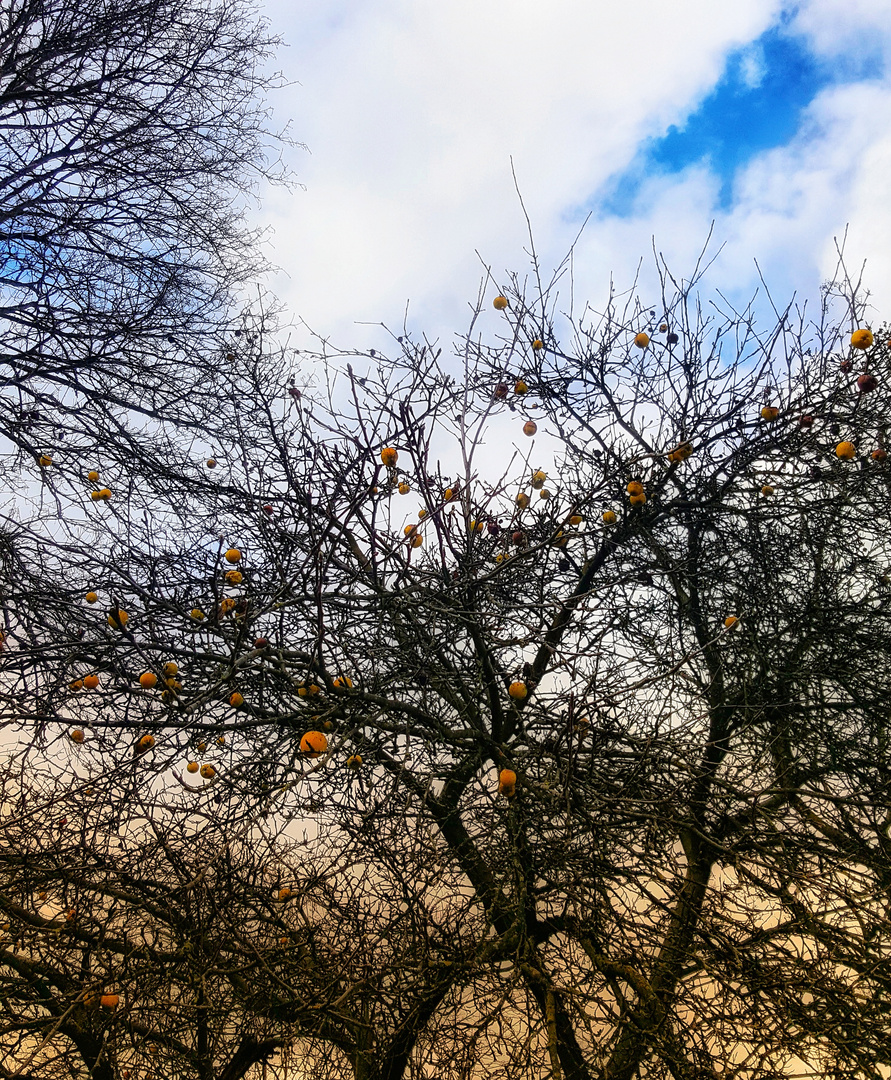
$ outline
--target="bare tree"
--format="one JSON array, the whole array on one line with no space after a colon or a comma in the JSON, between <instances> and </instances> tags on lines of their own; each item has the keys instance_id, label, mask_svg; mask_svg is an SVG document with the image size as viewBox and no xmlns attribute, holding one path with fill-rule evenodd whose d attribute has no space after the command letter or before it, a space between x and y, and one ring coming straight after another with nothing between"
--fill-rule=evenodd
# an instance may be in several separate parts
<instances>
[{"instance_id":1,"label":"bare tree","mask_svg":"<svg viewBox=\"0 0 891 1080\"><path fill-rule=\"evenodd\" d=\"M889 500L883 429L888 408L886 329L867 325L856 287L842 280L812 321L791 306L761 332L751 312L701 304L702 281L674 282L665 270L658 307L616 300L574 322L558 315L557 282L505 288L492 315L481 306L455 359L404 332L387 355L313 355L314 384L286 387L286 360L246 349L225 475L198 499L135 488L91 549L49 544L47 559L80 568L55 585L5 653L3 722L31 739L23 760L75 744L79 766L110 778L151 776L160 789L187 780L185 761L211 763L232 829L273 818L295 834L321 828L340 857L329 872L331 920L373 940L331 984L315 1027L304 1022L304 998L265 981L244 1007L254 1018L284 1017L318 1077L466 1076L476 1069L584 1080L736 1075L747 1080L818 1069L835 1077L877 1076L888 1059L887 775ZM482 318L498 318L499 330L483 339Z\"/></svg>"}]
</instances>

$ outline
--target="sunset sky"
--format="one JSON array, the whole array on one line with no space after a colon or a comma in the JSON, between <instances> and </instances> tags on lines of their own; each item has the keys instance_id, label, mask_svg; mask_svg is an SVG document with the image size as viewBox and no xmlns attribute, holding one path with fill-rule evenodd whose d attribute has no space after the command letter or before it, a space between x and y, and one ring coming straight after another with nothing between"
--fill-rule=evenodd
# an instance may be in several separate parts
<instances>
[{"instance_id":1,"label":"sunset sky","mask_svg":"<svg viewBox=\"0 0 891 1080\"><path fill-rule=\"evenodd\" d=\"M714 245L726 245L709 278L711 285L740 300L757 286L756 258L776 298L813 297L835 263L834 240L848 228L846 259L856 271L865 258L877 321L891 312L891 0L810 0L791 6L765 0L592 3L579 0L495 4L482 0L325 0L270 0L264 10L273 30L285 39L278 62L291 86L275 96L275 115L307 149L289 155L303 189L263 192L262 221L273 228L269 255L283 271L270 283L295 317L347 347L371 347L376 332L360 323L401 324L407 305L412 329L448 337L464 329L486 265L499 283L528 268L526 225L510 170L513 165L545 269L560 263L588 214L574 258L575 296L602 302L612 273L618 287L629 286L640 258L652 260L653 242L679 274L688 274L714 220Z\"/></svg>"}]
</instances>

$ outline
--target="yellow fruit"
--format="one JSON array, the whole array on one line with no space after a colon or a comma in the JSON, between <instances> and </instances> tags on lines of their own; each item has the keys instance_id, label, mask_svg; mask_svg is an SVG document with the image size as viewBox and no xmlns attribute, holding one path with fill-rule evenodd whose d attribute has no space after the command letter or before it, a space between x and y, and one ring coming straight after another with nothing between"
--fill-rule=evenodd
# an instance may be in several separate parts
<instances>
[{"instance_id":1,"label":"yellow fruit","mask_svg":"<svg viewBox=\"0 0 891 1080\"><path fill-rule=\"evenodd\" d=\"M444 491L443 496L443 501L447 502L451 501L454 497L454 493L453 489L449 487Z\"/></svg>"},{"instance_id":2,"label":"yellow fruit","mask_svg":"<svg viewBox=\"0 0 891 1080\"><path fill-rule=\"evenodd\" d=\"M237 570L231 570L225 573L225 581L230 585L237 586L242 582L243 576L241 572Z\"/></svg>"},{"instance_id":3,"label":"yellow fruit","mask_svg":"<svg viewBox=\"0 0 891 1080\"><path fill-rule=\"evenodd\" d=\"M99 495L100 499L104 501L108 501L112 498L112 493L109 488L105 487L100 490Z\"/></svg>"},{"instance_id":4,"label":"yellow fruit","mask_svg":"<svg viewBox=\"0 0 891 1080\"><path fill-rule=\"evenodd\" d=\"M493 300L493 305L496 310L505 310L508 306L508 300L504 296L500 295Z\"/></svg>"},{"instance_id":5,"label":"yellow fruit","mask_svg":"<svg viewBox=\"0 0 891 1080\"><path fill-rule=\"evenodd\" d=\"M414 536L411 542L412 548L419 548L423 543L423 536L419 534Z\"/></svg>"},{"instance_id":6,"label":"yellow fruit","mask_svg":"<svg viewBox=\"0 0 891 1080\"><path fill-rule=\"evenodd\" d=\"M220 608L220 613L222 617L229 614L236 608L236 600L230 597L226 597L221 601Z\"/></svg>"},{"instance_id":7,"label":"yellow fruit","mask_svg":"<svg viewBox=\"0 0 891 1080\"><path fill-rule=\"evenodd\" d=\"M779 413L779 409L771 406L766 406L761 409L761 417L766 421L771 422L777 420Z\"/></svg>"},{"instance_id":8,"label":"yellow fruit","mask_svg":"<svg viewBox=\"0 0 891 1080\"><path fill-rule=\"evenodd\" d=\"M190 617L195 621L199 621L204 620L205 616L202 610L197 608L193 608L190 613Z\"/></svg>"},{"instance_id":9,"label":"yellow fruit","mask_svg":"<svg viewBox=\"0 0 891 1080\"><path fill-rule=\"evenodd\" d=\"M199 753L205 752L207 746L206 742L202 741L197 744L197 749Z\"/></svg>"},{"instance_id":10,"label":"yellow fruit","mask_svg":"<svg viewBox=\"0 0 891 1080\"><path fill-rule=\"evenodd\" d=\"M669 461L675 463L680 463L686 460L692 453L693 448L691 443L687 442L679 445L668 454Z\"/></svg>"},{"instance_id":11,"label":"yellow fruit","mask_svg":"<svg viewBox=\"0 0 891 1080\"><path fill-rule=\"evenodd\" d=\"M216 774L215 768L211 765L206 763L200 767L200 774L203 779L212 779Z\"/></svg>"},{"instance_id":12,"label":"yellow fruit","mask_svg":"<svg viewBox=\"0 0 891 1080\"><path fill-rule=\"evenodd\" d=\"M528 495L523 492L519 492L516 498L516 502L520 509L525 509L529 505L530 499Z\"/></svg>"},{"instance_id":13,"label":"yellow fruit","mask_svg":"<svg viewBox=\"0 0 891 1080\"><path fill-rule=\"evenodd\" d=\"M225 736L221 734L216 740L216 745L221 746L225 746Z\"/></svg>"},{"instance_id":14,"label":"yellow fruit","mask_svg":"<svg viewBox=\"0 0 891 1080\"><path fill-rule=\"evenodd\" d=\"M644 332L639 332L634 339L634 344L642 350L647 348L650 340L648 335Z\"/></svg>"},{"instance_id":15,"label":"yellow fruit","mask_svg":"<svg viewBox=\"0 0 891 1080\"><path fill-rule=\"evenodd\" d=\"M634 494L629 497L629 501L630 505L634 506L643 505L647 502L645 494Z\"/></svg>"},{"instance_id":16,"label":"yellow fruit","mask_svg":"<svg viewBox=\"0 0 891 1080\"><path fill-rule=\"evenodd\" d=\"M581 526L583 519L581 515L576 514L571 516L569 520L569 524L575 527Z\"/></svg>"},{"instance_id":17,"label":"yellow fruit","mask_svg":"<svg viewBox=\"0 0 891 1080\"><path fill-rule=\"evenodd\" d=\"M632 496L640 495L644 493L644 488L642 483L638 481L631 481L626 486L627 493Z\"/></svg>"},{"instance_id":18,"label":"yellow fruit","mask_svg":"<svg viewBox=\"0 0 891 1080\"><path fill-rule=\"evenodd\" d=\"M76 692L84 688L84 681L80 679L77 680L75 680L69 684L69 689Z\"/></svg>"},{"instance_id":19,"label":"yellow fruit","mask_svg":"<svg viewBox=\"0 0 891 1080\"><path fill-rule=\"evenodd\" d=\"M139 676L139 682L142 687L146 689L152 689L157 683L157 676L152 672L146 672Z\"/></svg>"},{"instance_id":20,"label":"yellow fruit","mask_svg":"<svg viewBox=\"0 0 891 1080\"><path fill-rule=\"evenodd\" d=\"M357 754L349 756L346 761L347 767L353 770L358 770L361 766L363 762L361 755Z\"/></svg>"},{"instance_id":21,"label":"yellow fruit","mask_svg":"<svg viewBox=\"0 0 891 1080\"><path fill-rule=\"evenodd\" d=\"M538 351L544 348L544 344L542 340L537 338L538 339L533 340L532 345L533 350Z\"/></svg>"},{"instance_id":22,"label":"yellow fruit","mask_svg":"<svg viewBox=\"0 0 891 1080\"><path fill-rule=\"evenodd\" d=\"M99 472L95 470L90 470L87 475L87 479L92 482L98 482L99 478Z\"/></svg>"},{"instance_id":23,"label":"yellow fruit","mask_svg":"<svg viewBox=\"0 0 891 1080\"><path fill-rule=\"evenodd\" d=\"M337 688L352 688L353 684L351 678L347 676L339 676L333 680L333 686Z\"/></svg>"},{"instance_id":24,"label":"yellow fruit","mask_svg":"<svg viewBox=\"0 0 891 1080\"><path fill-rule=\"evenodd\" d=\"M550 499L551 495L550 491L546 489L542 489L539 493L540 499L546 500Z\"/></svg>"},{"instance_id":25,"label":"yellow fruit","mask_svg":"<svg viewBox=\"0 0 891 1080\"><path fill-rule=\"evenodd\" d=\"M398 486L398 490L399 494L404 495L409 493L411 489L409 484L406 482L401 482Z\"/></svg>"},{"instance_id":26,"label":"yellow fruit","mask_svg":"<svg viewBox=\"0 0 891 1080\"><path fill-rule=\"evenodd\" d=\"M524 434L530 437L534 436L537 431L537 426L534 421L528 420L524 425L523 430Z\"/></svg>"},{"instance_id":27,"label":"yellow fruit","mask_svg":"<svg viewBox=\"0 0 891 1080\"><path fill-rule=\"evenodd\" d=\"M236 564L241 561L242 555L239 549L231 548L225 552L225 560L231 564Z\"/></svg>"},{"instance_id":28,"label":"yellow fruit","mask_svg":"<svg viewBox=\"0 0 891 1080\"><path fill-rule=\"evenodd\" d=\"M198 772L199 768L198 762L193 761L189 761L186 767L189 773L194 774Z\"/></svg>"},{"instance_id":29,"label":"yellow fruit","mask_svg":"<svg viewBox=\"0 0 891 1080\"><path fill-rule=\"evenodd\" d=\"M604 523L611 524L616 522L617 518L616 513L610 510L606 510L602 515L602 519Z\"/></svg>"},{"instance_id":30,"label":"yellow fruit","mask_svg":"<svg viewBox=\"0 0 891 1080\"><path fill-rule=\"evenodd\" d=\"M238 708L244 704L244 699L241 693L236 691L231 694L229 700L230 707Z\"/></svg>"},{"instance_id":31,"label":"yellow fruit","mask_svg":"<svg viewBox=\"0 0 891 1080\"><path fill-rule=\"evenodd\" d=\"M861 350L865 350L873 345L874 339L872 332L868 329L863 328L855 331L852 335L850 341L852 347Z\"/></svg>"},{"instance_id":32,"label":"yellow fruit","mask_svg":"<svg viewBox=\"0 0 891 1080\"><path fill-rule=\"evenodd\" d=\"M532 483L532 487L535 489L541 489L546 481L547 475L544 471L538 470L533 474Z\"/></svg>"},{"instance_id":33,"label":"yellow fruit","mask_svg":"<svg viewBox=\"0 0 891 1080\"><path fill-rule=\"evenodd\" d=\"M94 501L100 501L103 497L102 492L98 490L91 491L91 499Z\"/></svg>"},{"instance_id":34,"label":"yellow fruit","mask_svg":"<svg viewBox=\"0 0 891 1080\"><path fill-rule=\"evenodd\" d=\"M836 453L839 458L845 460L852 460L856 455L856 447L851 441L841 441L836 448Z\"/></svg>"},{"instance_id":35,"label":"yellow fruit","mask_svg":"<svg viewBox=\"0 0 891 1080\"><path fill-rule=\"evenodd\" d=\"M153 748L155 744L155 740L151 733L143 736L138 740L137 747L137 751L140 753L144 753Z\"/></svg>"},{"instance_id":36,"label":"yellow fruit","mask_svg":"<svg viewBox=\"0 0 891 1080\"><path fill-rule=\"evenodd\" d=\"M107 616L108 625L115 629L121 629L126 626L129 620L129 616L127 612L121 609L118 609Z\"/></svg>"},{"instance_id":37,"label":"yellow fruit","mask_svg":"<svg viewBox=\"0 0 891 1080\"><path fill-rule=\"evenodd\" d=\"M312 759L318 758L322 754L326 752L328 745L327 737L321 732L317 731L308 731L302 737L300 743L300 751L306 756Z\"/></svg>"},{"instance_id":38,"label":"yellow fruit","mask_svg":"<svg viewBox=\"0 0 891 1080\"><path fill-rule=\"evenodd\" d=\"M734 615L730 615L725 618L724 623L725 628L730 628L734 626L738 622L738 618Z\"/></svg>"},{"instance_id":39,"label":"yellow fruit","mask_svg":"<svg viewBox=\"0 0 891 1080\"><path fill-rule=\"evenodd\" d=\"M514 391L517 395L525 395L528 391L528 386L526 382L522 379L518 379L515 384Z\"/></svg>"},{"instance_id":40,"label":"yellow fruit","mask_svg":"<svg viewBox=\"0 0 891 1080\"><path fill-rule=\"evenodd\" d=\"M38 460L39 464L42 468L46 468L52 465L52 458L47 455L41 455Z\"/></svg>"},{"instance_id":41,"label":"yellow fruit","mask_svg":"<svg viewBox=\"0 0 891 1080\"><path fill-rule=\"evenodd\" d=\"M511 799L515 794L517 776L514 770L506 768L499 771L499 785L498 790L501 795Z\"/></svg>"},{"instance_id":42,"label":"yellow fruit","mask_svg":"<svg viewBox=\"0 0 891 1080\"><path fill-rule=\"evenodd\" d=\"M69 734L71 741L77 744L81 744L84 742L85 734L83 730L79 729L74 729Z\"/></svg>"},{"instance_id":43,"label":"yellow fruit","mask_svg":"<svg viewBox=\"0 0 891 1080\"><path fill-rule=\"evenodd\" d=\"M98 600L98 594L91 591L86 594L85 599L88 604L95 604Z\"/></svg>"},{"instance_id":44,"label":"yellow fruit","mask_svg":"<svg viewBox=\"0 0 891 1080\"><path fill-rule=\"evenodd\" d=\"M418 526L415 524L409 524L404 527L404 534L406 537L410 537L414 535L417 531Z\"/></svg>"},{"instance_id":45,"label":"yellow fruit","mask_svg":"<svg viewBox=\"0 0 891 1080\"><path fill-rule=\"evenodd\" d=\"M775 490L772 486L768 485L764 485L761 489L761 495L769 497L775 494Z\"/></svg>"},{"instance_id":46,"label":"yellow fruit","mask_svg":"<svg viewBox=\"0 0 891 1080\"><path fill-rule=\"evenodd\" d=\"M521 681L515 681L510 684L508 690L509 696L517 700L522 700L527 696L528 690L525 682Z\"/></svg>"},{"instance_id":47,"label":"yellow fruit","mask_svg":"<svg viewBox=\"0 0 891 1080\"><path fill-rule=\"evenodd\" d=\"M382 450L380 456L382 462L386 467L391 468L395 467L398 459L398 451L392 447L387 447Z\"/></svg>"},{"instance_id":48,"label":"yellow fruit","mask_svg":"<svg viewBox=\"0 0 891 1080\"><path fill-rule=\"evenodd\" d=\"M428 512L426 509L422 508L423 509L419 509L418 514L419 519L423 519L427 516Z\"/></svg>"},{"instance_id":49,"label":"yellow fruit","mask_svg":"<svg viewBox=\"0 0 891 1080\"><path fill-rule=\"evenodd\" d=\"M178 674L179 670L178 665L175 661L165 662L163 667L163 671L166 676L172 676Z\"/></svg>"}]
</instances>

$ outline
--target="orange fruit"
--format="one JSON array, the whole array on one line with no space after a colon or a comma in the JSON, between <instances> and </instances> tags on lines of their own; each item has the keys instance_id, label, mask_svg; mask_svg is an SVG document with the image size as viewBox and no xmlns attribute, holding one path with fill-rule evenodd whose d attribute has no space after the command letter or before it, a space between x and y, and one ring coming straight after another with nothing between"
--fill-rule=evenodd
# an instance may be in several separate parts
<instances>
[{"instance_id":1,"label":"orange fruit","mask_svg":"<svg viewBox=\"0 0 891 1080\"><path fill-rule=\"evenodd\" d=\"M228 584L235 586L239 585L243 581L243 576L241 572L237 570L231 570L226 572L225 579Z\"/></svg>"},{"instance_id":2,"label":"orange fruit","mask_svg":"<svg viewBox=\"0 0 891 1080\"><path fill-rule=\"evenodd\" d=\"M142 687L146 689L150 689L156 686L158 680L156 675L152 672L145 672L139 676L139 682Z\"/></svg>"},{"instance_id":3,"label":"orange fruit","mask_svg":"<svg viewBox=\"0 0 891 1080\"><path fill-rule=\"evenodd\" d=\"M211 765L206 763L200 767L200 774L203 779L212 779L216 774L215 768Z\"/></svg>"},{"instance_id":4,"label":"orange fruit","mask_svg":"<svg viewBox=\"0 0 891 1080\"><path fill-rule=\"evenodd\" d=\"M139 739L137 745L137 750L140 754L146 752L154 747L155 743L154 737L150 734L146 734Z\"/></svg>"},{"instance_id":5,"label":"orange fruit","mask_svg":"<svg viewBox=\"0 0 891 1080\"><path fill-rule=\"evenodd\" d=\"M738 618L734 615L730 615L725 618L724 623L725 628L730 628L734 626L738 622Z\"/></svg>"},{"instance_id":6,"label":"orange fruit","mask_svg":"<svg viewBox=\"0 0 891 1080\"><path fill-rule=\"evenodd\" d=\"M227 550L224 557L229 564L236 564L241 561L242 555L239 549L233 547Z\"/></svg>"},{"instance_id":7,"label":"orange fruit","mask_svg":"<svg viewBox=\"0 0 891 1080\"><path fill-rule=\"evenodd\" d=\"M538 351L544 348L544 342L540 339L536 338L532 343L533 350Z\"/></svg>"},{"instance_id":8,"label":"orange fruit","mask_svg":"<svg viewBox=\"0 0 891 1080\"><path fill-rule=\"evenodd\" d=\"M766 406L761 409L760 415L765 421L772 422L778 418L779 412L778 408L771 406Z\"/></svg>"},{"instance_id":9,"label":"orange fruit","mask_svg":"<svg viewBox=\"0 0 891 1080\"><path fill-rule=\"evenodd\" d=\"M244 699L242 694L236 691L232 693L229 699L229 704L234 708L240 708L244 703Z\"/></svg>"},{"instance_id":10,"label":"orange fruit","mask_svg":"<svg viewBox=\"0 0 891 1080\"><path fill-rule=\"evenodd\" d=\"M93 604L98 601L98 597L97 593L91 591L85 595L85 599L88 604Z\"/></svg>"},{"instance_id":11,"label":"orange fruit","mask_svg":"<svg viewBox=\"0 0 891 1080\"><path fill-rule=\"evenodd\" d=\"M193 761L189 761L186 766L188 773L194 774L199 771L199 766L197 762Z\"/></svg>"},{"instance_id":12,"label":"orange fruit","mask_svg":"<svg viewBox=\"0 0 891 1080\"><path fill-rule=\"evenodd\" d=\"M528 692L526 683L522 681L515 681L510 684L508 690L509 696L517 700L522 700L527 696Z\"/></svg>"},{"instance_id":13,"label":"orange fruit","mask_svg":"<svg viewBox=\"0 0 891 1080\"><path fill-rule=\"evenodd\" d=\"M347 676L339 676L333 680L333 686L337 688L352 688L353 684L351 678Z\"/></svg>"},{"instance_id":14,"label":"orange fruit","mask_svg":"<svg viewBox=\"0 0 891 1080\"><path fill-rule=\"evenodd\" d=\"M634 344L642 350L647 348L650 340L648 335L644 332L639 332L634 339Z\"/></svg>"},{"instance_id":15,"label":"orange fruit","mask_svg":"<svg viewBox=\"0 0 891 1080\"><path fill-rule=\"evenodd\" d=\"M208 458L206 461L207 468L211 469L215 468L217 464L216 460L212 458Z\"/></svg>"},{"instance_id":16,"label":"orange fruit","mask_svg":"<svg viewBox=\"0 0 891 1080\"><path fill-rule=\"evenodd\" d=\"M411 489L409 483L402 481L398 486L398 490L399 494L404 495L409 493Z\"/></svg>"},{"instance_id":17,"label":"orange fruit","mask_svg":"<svg viewBox=\"0 0 891 1080\"><path fill-rule=\"evenodd\" d=\"M78 745L84 743L85 734L83 730L79 729L73 729L69 735L71 741Z\"/></svg>"},{"instance_id":18,"label":"orange fruit","mask_svg":"<svg viewBox=\"0 0 891 1080\"><path fill-rule=\"evenodd\" d=\"M642 483L638 481L631 481L626 486L626 490L629 495L640 495L644 493L644 488Z\"/></svg>"},{"instance_id":19,"label":"orange fruit","mask_svg":"<svg viewBox=\"0 0 891 1080\"><path fill-rule=\"evenodd\" d=\"M112 498L112 493L109 488L105 487L100 490L98 494L100 499L104 501L108 501Z\"/></svg>"},{"instance_id":20,"label":"orange fruit","mask_svg":"<svg viewBox=\"0 0 891 1080\"><path fill-rule=\"evenodd\" d=\"M617 519L615 512L608 510L602 513L602 519L605 523L610 524L615 523Z\"/></svg>"},{"instance_id":21,"label":"orange fruit","mask_svg":"<svg viewBox=\"0 0 891 1080\"><path fill-rule=\"evenodd\" d=\"M861 350L865 350L873 345L874 339L872 332L869 329L863 328L854 331L851 336L850 343L853 348Z\"/></svg>"},{"instance_id":22,"label":"orange fruit","mask_svg":"<svg viewBox=\"0 0 891 1080\"><path fill-rule=\"evenodd\" d=\"M382 450L380 454L381 461L386 467L391 468L395 467L398 457L398 451L392 447L387 447Z\"/></svg>"},{"instance_id":23,"label":"orange fruit","mask_svg":"<svg viewBox=\"0 0 891 1080\"><path fill-rule=\"evenodd\" d=\"M843 460L852 460L856 455L856 448L853 442L847 441L841 441L836 448L836 453L839 458Z\"/></svg>"},{"instance_id":24,"label":"orange fruit","mask_svg":"<svg viewBox=\"0 0 891 1080\"><path fill-rule=\"evenodd\" d=\"M91 690L97 688L100 682L99 676L95 674L89 674L83 680L84 687Z\"/></svg>"},{"instance_id":25,"label":"orange fruit","mask_svg":"<svg viewBox=\"0 0 891 1080\"><path fill-rule=\"evenodd\" d=\"M326 736L321 732L313 730L305 733L300 740L300 750L303 754L312 759L316 758L325 753L328 747L328 741Z\"/></svg>"},{"instance_id":26,"label":"orange fruit","mask_svg":"<svg viewBox=\"0 0 891 1080\"><path fill-rule=\"evenodd\" d=\"M38 460L40 467L46 468L52 465L52 458L47 455L41 455Z\"/></svg>"},{"instance_id":27,"label":"orange fruit","mask_svg":"<svg viewBox=\"0 0 891 1080\"><path fill-rule=\"evenodd\" d=\"M87 475L87 479L92 482L98 482L99 478L99 472L95 470L90 470Z\"/></svg>"},{"instance_id":28,"label":"orange fruit","mask_svg":"<svg viewBox=\"0 0 891 1080\"><path fill-rule=\"evenodd\" d=\"M630 505L635 506L641 505L645 504L647 500L645 494L634 494L629 497L629 501Z\"/></svg>"},{"instance_id":29,"label":"orange fruit","mask_svg":"<svg viewBox=\"0 0 891 1080\"><path fill-rule=\"evenodd\" d=\"M121 609L117 609L107 616L108 625L115 629L121 629L126 626L129 620L129 616L127 612Z\"/></svg>"},{"instance_id":30,"label":"orange fruit","mask_svg":"<svg viewBox=\"0 0 891 1080\"><path fill-rule=\"evenodd\" d=\"M508 301L506 297L500 295L495 297L493 301L493 305L496 310L505 310L508 306Z\"/></svg>"},{"instance_id":31,"label":"orange fruit","mask_svg":"<svg viewBox=\"0 0 891 1080\"><path fill-rule=\"evenodd\" d=\"M411 542L412 548L419 548L423 543L423 536L419 534L414 536Z\"/></svg>"},{"instance_id":32,"label":"orange fruit","mask_svg":"<svg viewBox=\"0 0 891 1080\"><path fill-rule=\"evenodd\" d=\"M353 770L358 770L364 762L360 754L349 755L346 761L347 767Z\"/></svg>"}]
</instances>

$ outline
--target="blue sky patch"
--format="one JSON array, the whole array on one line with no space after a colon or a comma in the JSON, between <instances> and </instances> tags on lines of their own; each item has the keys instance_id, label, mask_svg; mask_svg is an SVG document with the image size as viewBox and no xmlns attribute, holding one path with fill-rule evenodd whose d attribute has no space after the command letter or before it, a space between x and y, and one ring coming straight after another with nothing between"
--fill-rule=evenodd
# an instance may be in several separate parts
<instances>
[{"instance_id":1,"label":"blue sky patch","mask_svg":"<svg viewBox=\"0 0 891 1080\"><path fill-rule=\"evenodd\" d=\"M611 178L595 201L601 215L632 216L640 189L650 176L679 173L693 164L704 163L720 178L719 208L727 210L733 199L733 181L738 170L759 153L789 143L800 126L802 113L822 89L832 84L880 76L881 63L878 55L859 57L855 63L842 64L836 56L829 61L810 53L803 38L785 32L783 26L774 26L750 44L730 54L720 80L681 127L671 126L663 136L646 141L627 170Z\"/></svg>"}]
</instances>

